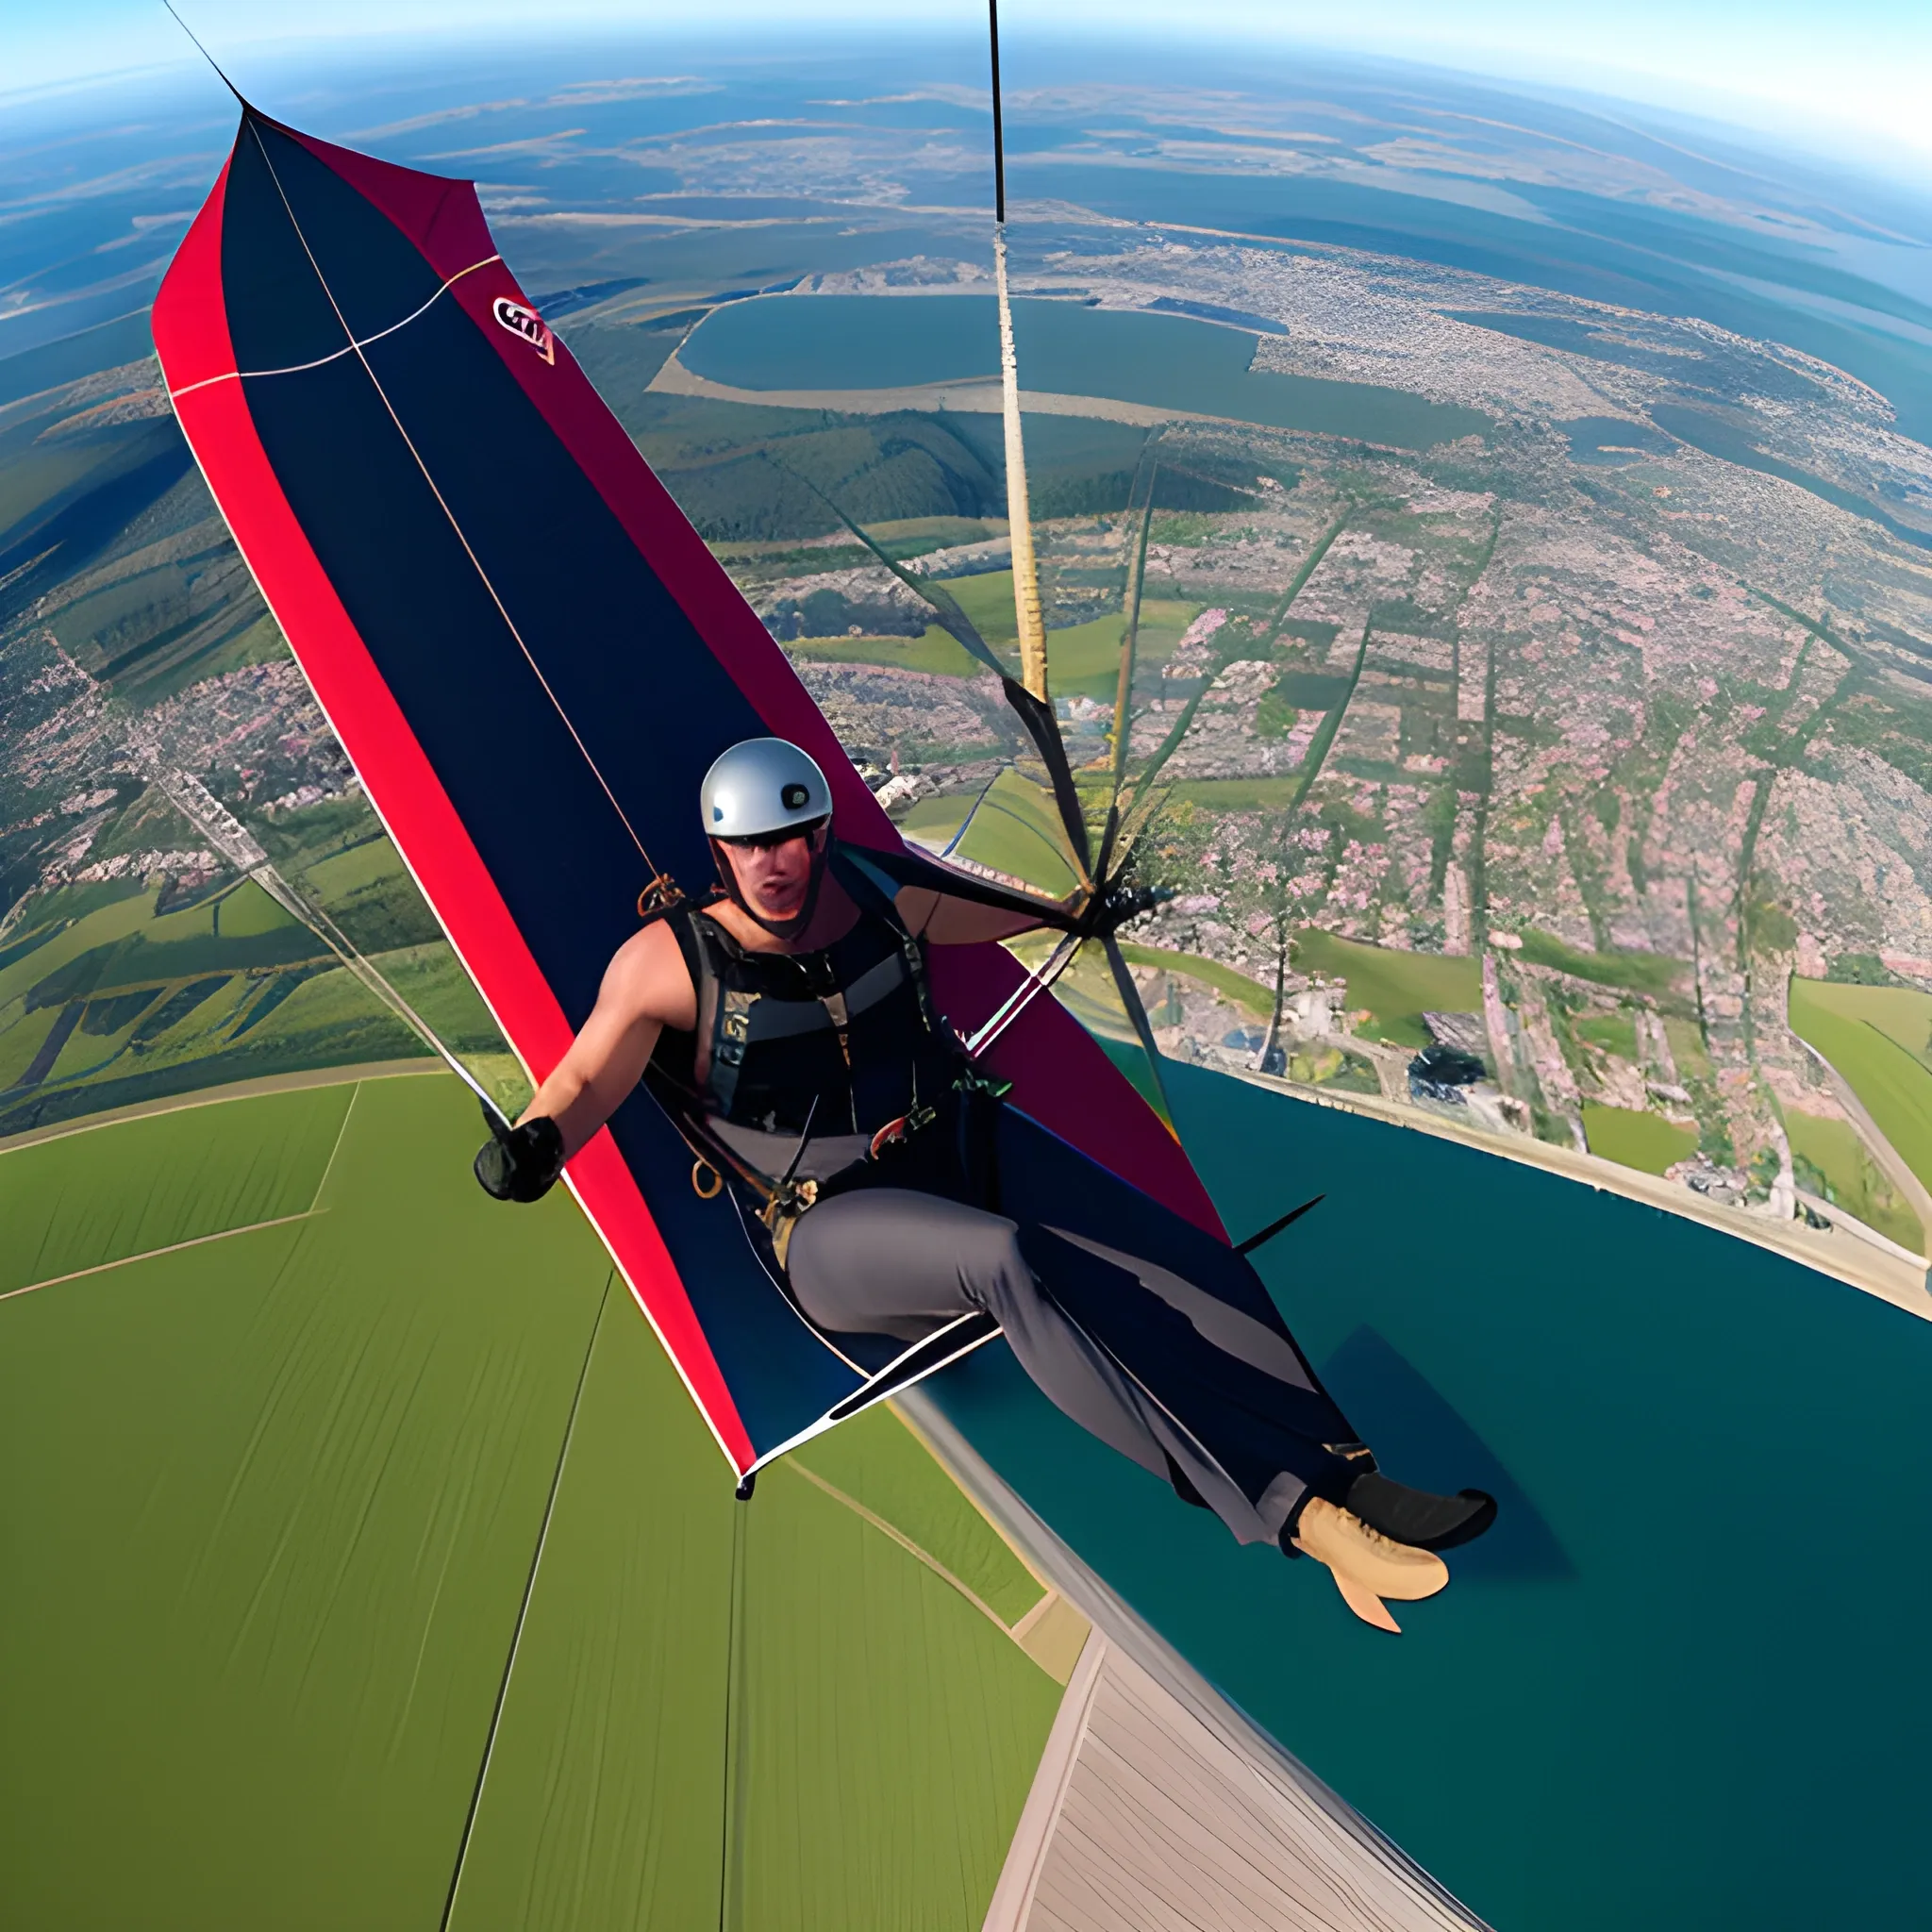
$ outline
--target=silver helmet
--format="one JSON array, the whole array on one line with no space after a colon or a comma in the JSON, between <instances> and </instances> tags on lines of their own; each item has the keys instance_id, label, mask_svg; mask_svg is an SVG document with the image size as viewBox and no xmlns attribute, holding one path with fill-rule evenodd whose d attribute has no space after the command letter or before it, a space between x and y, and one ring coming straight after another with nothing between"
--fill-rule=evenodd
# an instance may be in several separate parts
<instances>
[{"instance_id":1,"label":"silver helmet","mask_svg":"<svg viewBox=\"0 0 1932 1932\"><path fill-rule=\"evenodd\" d=\"M710 838L727 840L761 837L793 828L802 830L831 816L833 807L828 783L817 762L800 747L781 738L766 737L744 741L728 749L713 762L701 783L700 803L705 833Z\"/></svg>"}]
</instances>

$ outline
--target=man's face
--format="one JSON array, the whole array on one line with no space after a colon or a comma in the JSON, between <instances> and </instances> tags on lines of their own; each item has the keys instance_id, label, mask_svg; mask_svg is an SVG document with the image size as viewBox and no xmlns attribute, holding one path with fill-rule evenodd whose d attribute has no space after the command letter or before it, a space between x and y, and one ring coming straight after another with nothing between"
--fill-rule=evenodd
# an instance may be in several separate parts
<instances>
[{"instance_id":1,"label":"man's face","mask_svg":"<svg viewBox=\"0 0 1932 1932\"><path fill-rule=\"evenodd\" d=\"M740 891L749 908L763 920L777 924L796 917L803 909L809 891L815 845L821 834L818 828L761 840L724 841L724 847Z\"/></svg>"}]
</instances>

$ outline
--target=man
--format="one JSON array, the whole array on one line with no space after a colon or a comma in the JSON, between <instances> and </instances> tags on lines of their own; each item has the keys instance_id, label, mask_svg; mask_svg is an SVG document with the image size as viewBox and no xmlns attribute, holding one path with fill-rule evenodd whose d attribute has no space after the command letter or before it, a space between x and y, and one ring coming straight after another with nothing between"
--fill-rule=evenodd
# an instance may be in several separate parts
<instances>
[{"instance_id":1,"label":"man","mask_svg":"<svg viewBox=\"0 0 1932 1932\"><path fill-rule=\"evenodd\" d=\"M514 1127L500 1130L476 1157L478 1180L498 1198L537 1199L646 1074L719 1176L740 1191L773 1268L804 1315L825 1335L877 1334L912 1341L974 1310L991 1314L1034 1382L1072 1419L1222 1518L1241 1541L1270 1540L1325 1563L1357 1615L1394 1630L1382 1601L1425 1598L1448 1581L1440 1554L1487 1529L1496 1506L1478 1491L1441 1498L1386 1478L1289 1339L1209 1291L1243 1259L1170 1215L1158 1260L1119 1252L1109 1226L1083 1226L1079 1202L1059 1203L1052 1217L1001 1213L987 1151L991 1091L932 1009L925 991L924 948L1004 938L1041 923L1032 914L907 886L891 896L832 846L830 789L814 759L785 740L758 739L732 747L707 773L699 801L721 887L702 908L680 899L650 920L612 958L591 1018Z\"/></svg>"}]
</instances>

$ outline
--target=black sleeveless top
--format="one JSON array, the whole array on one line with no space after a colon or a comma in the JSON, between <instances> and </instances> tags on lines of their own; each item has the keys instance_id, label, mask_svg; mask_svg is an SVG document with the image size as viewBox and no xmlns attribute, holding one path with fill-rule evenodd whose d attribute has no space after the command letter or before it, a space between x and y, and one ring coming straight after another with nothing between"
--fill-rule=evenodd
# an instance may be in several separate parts
<instances>
[{"instance_id":1,"label":"black sleeveless top","mask_svg":"<svg viewBox=\"0 0 1932 1932\"><path fill-rule=\"evenodd\" d=\"M665 1030L653 1067L682 1090L710 1122L795 1138L809 1124L813 1141L869 1135L922 1108L941 1108L958 1073L959 1050L931 1011L922 942L908 933L885 903L874 907L861 900L855 926L825 948L800 954L752 953L687 901L665 913L691 972L699 1008L693 1033Z\"/></svg>"}]
</instances>

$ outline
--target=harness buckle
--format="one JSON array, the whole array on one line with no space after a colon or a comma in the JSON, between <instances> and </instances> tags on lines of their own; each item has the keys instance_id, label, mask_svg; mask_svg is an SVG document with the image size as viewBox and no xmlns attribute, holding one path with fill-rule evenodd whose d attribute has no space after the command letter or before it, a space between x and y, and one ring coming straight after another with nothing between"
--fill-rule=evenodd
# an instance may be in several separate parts
<instances>
[{"instance_id":1,"label":"harness buckle","mask_svg":"<svg viewBox=\"0 0 1932 1932\"><path fill-rule=\"evenodd\" d=\"M820 1185L815 1178L796 1182L782 1181L773 1191L758 1216L771 1236L775 1257L781 1270L787 1265L790 1241L798 1221L817 1201Z\"/></svg>"}]
</instances>

